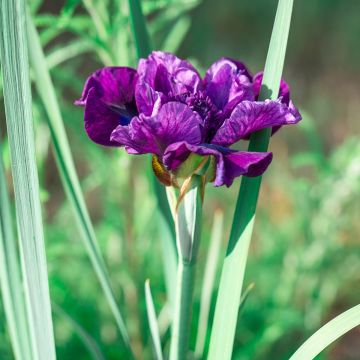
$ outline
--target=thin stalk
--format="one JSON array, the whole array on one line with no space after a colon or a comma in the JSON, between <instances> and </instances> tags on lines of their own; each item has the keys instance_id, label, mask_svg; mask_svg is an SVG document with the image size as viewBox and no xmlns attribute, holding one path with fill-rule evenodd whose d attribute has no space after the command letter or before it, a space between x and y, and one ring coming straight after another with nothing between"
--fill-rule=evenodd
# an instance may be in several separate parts
<instances>
[{"instance_id":1,"label":"thin stalk","mask_svg":"<svg viewBox=\"0 0 360 360\"><path fill-rule=\"evenodd\" d=\"M185 360L189 346L189 337L192 314L192 303L195 273L195 264L180 261L178 264L177 279L177 283L175 305L172 332L170 355L170 360Z\"/></svg>"},{"instance_id":2,"label":"thin stalk","mask_svg":"<svg viewBox=\"0 0 360 360\"><path fill-rule=\"evenodd\" d=\"M26 15L25 0L9 0L0 2L1 20L0 48L4 90L4 97L7 131L9 141L16 209L16 213L21 259L26 304L33 359L52 360L56 359L53 331L44 239L44 232L42 220L38 176L36 163L32 111L32 106L26 33Z\"/></svg>"},{"instance_id":3,"label":"thin stalk","mask_svg":"<svg viewBox=\"0 0 360 360\"><path fill-rule=\"evenodd\" d=\"M170 360L181 360L186 359L189 346L189 337L192 314L192 303L195 275L197 256L200 241L201 233L202 197L202 181L200 176L194 175L191 180L188 188L177 209L175 221L176 225L177 245L179 258L177 274L177 283L176 294L172 332L170 354Z\"/></svg>"},{"instance_id":4,"label":"thin stalk","mask_svg":"<svg viewBox=\"0 0 360 360\"><path fill-rule=\"evenodd\" d=\"M231 358L240 303L248 251L252 235L256 209L262 177L251 178L243 176L238 198L227 251L223 266L219 288L211 337L208 359L213 360L221 359L226 360ZM266 61L260 96L260 100L277 98L278 94L285 56L290 24L293 5L293 0L279 0L278 6ZM252 135L250 140L249 151L263 152L267 150L270 138L271 129L265 129Z\"/></svg>"}]
</instances>

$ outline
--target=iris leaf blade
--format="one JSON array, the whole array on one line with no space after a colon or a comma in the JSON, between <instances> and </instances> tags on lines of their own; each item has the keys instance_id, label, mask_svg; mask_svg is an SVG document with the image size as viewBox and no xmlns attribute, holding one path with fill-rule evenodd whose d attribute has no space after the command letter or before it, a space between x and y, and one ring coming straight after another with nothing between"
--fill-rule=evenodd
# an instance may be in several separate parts
<instances>
[{"instance_id":1,"label":"iris leaf blade","mask_svg":"<svg viewBox=\"0 0 360 360\"><path fill-rule=\"evenodd\" d=\"M0 158L0 282L3 302L12 345L14 353L16 359L23 360L32 359L29 330L26 315L25 301L22 284L20 263L18 253L16 246L11 215L10 202L8 194L5 173L5 169L1 155ZM0 155L1 153L1 143L0 145Z\"/></svg>"},{"instance_id":2,"label":"iris leaf blade","mask_svg":"<svg viewBox=\"0 0 360 360\"><path fill-rule=\"evenodd\" d=\"M150 283L148 279L145 283L145 291L146 305L149 325L153 344L156 357L157 360L163 360L163 358L161 346L161 341L159 331L156 314L152 296L151 292Z\"/></svg>"},{"instance_id":3,"label":"iris leaf blade","mask_svg":"<svg viewBox=\"0 0 360 360\"><path fill-rule=\"evenodd\" d=\"M347 332L360 325L360 305L357 305L352 308L342 313L332 320L323 326L301 345L301 347L291 356L290 360L309 360L313 359L332 343Z\"/></svg>"},{"instance_id":4,"label":"iris leaf blade","mask_svg":"<svg viewBox=\"0 0 360 360\"><path fill-rule=\"evenodd\" d=\"M44 240L44 234L41 211L38 176L35 157L35 153L31 95L26 33L26 9L24 0L1 1L1 38L0 44L4 91L4 97L7 131L9 140L18 232L20 243L21 262L27 313L31 343L31 356L35 359L55 360L55 351L46 260Z\"/></svg>"},{"instance_id":5,"label":"iris leaf blade","mask_svg":"<svg viewBox=\"0 0 360 360\"><path fill-rule=\"evenodd\" d=\"M252 234L258 197L261 183L261 177L252 178L243 177L238 197L226 256L224 262L220 282L211 337L208 359L213 360L220 358L226 360L231 358L243 283L248 252ZM260 96L260 101L266 98L277 99L284 62L293 4L293 0L279 0L268 52ZM266 129L252 134L249 145L249 151L267 151L271 129Z\"/></svg>"}]
</instances>

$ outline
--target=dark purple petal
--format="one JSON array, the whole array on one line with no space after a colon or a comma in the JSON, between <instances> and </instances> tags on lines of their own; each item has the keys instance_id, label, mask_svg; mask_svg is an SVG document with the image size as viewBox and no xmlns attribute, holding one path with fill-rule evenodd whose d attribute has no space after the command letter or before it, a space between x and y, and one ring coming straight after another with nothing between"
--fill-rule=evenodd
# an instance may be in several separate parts
<instances>
[{"instance_id":1,"label":"dark purple petal","mask_svg":"<svg viewBox=\"0 0 360 360\"><path fill-rule=\"evenodd\" d=\"M137 79L137 74L134 69L123 67L108 67L99 70L92 74L86 81L81 98L75 102L76 105L85 106L85 116L84 114L85 129L90 139L99 144L107 146L118 146L118 144L110 141L110 136L112 132L119 124L123 123L127 124L137 112L134 99L134 95L135 83Z\"/></svg>"},{"instance_id":2,"label":"dark purple petal","mask_svg":"<svg viewBox=\"0 0 360 360\"><path fill-rule=\"evenodd\" d=\"M236 107L229 118L225 120L223 124L217 132L212 141L213 144L224 146L229 146L242 139L248 138L253 132L266 128L296 123L302 118L293 113L286 104L281 103L279 100L275 101L266 100L262 102L248 101L244 101Z\"/></svg>"},{"instance_id":3,"label":"dark purple petal","mask_svg":"<svg viewBox=\"0 0 360 360\"><path fill-rule=\"evenodd\" d=\"M230 187L236 177L243 175L254 177L262 175L272 161L272 153L263 153L236 151L224 147L205 144L206 145L192 145L185 142L180 142L171 145L167 148L163 157L163 164L170 170L175 170L192 152L202 156L214 156L216 161L216 171L214 183L215 186L220 186L225 185Z\"/></svg>"},{"instance_id":4,"label":"dark purple petal","mask_svg":"<svg viewBox=\"0 0 360 360\"><path fill-rule=\"evenodd\" d=\"M251 82L252 78L244 64L230 59L222 58L213 64L208 70L204 80L206 93L217 107L217 108L225 113L230 113L235 106L241 101L246 100L254 100L253 90Z\"/></svg>"},{"instance_id":5,"label":"dark purple petal","mask_svg":"<svg viewBox=\"0 0 360 360\"><path fill-rule=\"evenodd\" d=\"M113 111L99 98L95 88L93 87L88 92L86 101L84 119L85 129L90 139L96 143L106 146L119 146L118 144L110 140L110 136L113 130L118 126L119 122L119 115Z\"/></svg>"},{"instance_id":6,"label":"dark purple petal","mask_svg":"<svg viewBox=\"0 0 360 360\"><path fill-rule=\"evenodd\" d=\"M169 102L162 106L158 114L153 117L148 117L141 115L132 119L131 123L127 126L123 126L119 125L112 134L111 140L116 142L121 146L125 146L128 153L136 154L151 153L161 156L165 150L170 144L181 141L186 141L192 144L198 144L201 140L201 130L200 126L202 121L201 117L184 104L175 102Z\"/></svg>"},{"instance_id":7,"label":"dark purple petal","mask_svg":"<svg viewBox=\"0 0 360 360\"><path fill-rule=\"evenodd\" d=\"M153 114L152 107L154 103L154 94L150 94L148 88L151 88L154 93L159 93L173 101L178 96L185 93L195 93L202 84L202 81L196 69L187 61L179 59L175 55L165 52L155 51L146 59L141 59L138 66L139 82L136 91L136 96L137 104L147 116ZM142 86L146 83L147 87Z\"/></svg>"},{"instance_id":8,"label":"dark purple petal","mask_svg":"<svg viewBox=\"0 0 360 360\"><path fill-rule=\"evenodd\" d=\"M74 103L81 106L86 104L87 97L90 89L95 88L99 97L106 103L117 105L126 103L130 103L134 100L135 83L137 79L137 74L135 69L124 67L105 67L94 72L87 80L84 87L81 98Z\"/></svg>"}]
</instances>

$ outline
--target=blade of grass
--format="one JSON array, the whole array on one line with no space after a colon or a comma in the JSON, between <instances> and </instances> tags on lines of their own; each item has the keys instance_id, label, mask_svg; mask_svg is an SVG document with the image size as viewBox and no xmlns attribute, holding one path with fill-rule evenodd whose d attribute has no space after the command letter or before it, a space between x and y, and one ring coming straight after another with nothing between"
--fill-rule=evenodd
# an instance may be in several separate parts
<instances>
[{"instance_id":1,"label":"blade of grass","mask_svg":"<svg viewBox=\"0 0 360 360\"><path fill-rule=\"evenodd\" d=\"M290 360L310 360L315 358L319 354L328 346L347 332L360 325L360 305L357 305L352 308L342 313L322 327L307 340L301 346L291 357Z\"/></svg>"},{"instance_id":2,"label":"blade of grass","mask_svg":"<svg viewBox=\"0 0 360 360\"><path fill-rule=\"evenodd\" d=\"M28 34L30 46L29 53L35 80L36 88L41 98L48 116L47 117L55 156L60 175L68 198L72 206L84 244L97 276L119 329L122 339L130 354L132 353L130 342L123 318L118 308L112 288L106 266L97 243L96 237L83 196L71 153L61 114L52 82L48 71L46 62L36 29L30 16L28 16Z\"/></svg>"},{"instance_id":3,"label":"blade of grass","mask_svg":"<svg viewBox=\"0 0 360 360\"><path fill-rule=\"evenodd\" d=\"M26 316L25 301L22 284L20 264L14 236L10 205L5 175L5 170L1 153L1 143L0 146L0 283L5 312L15 359L22 360L32 359L29 330Z\"/></svg>"},{"instance_id":4,"label":"blade of grass","mask_svg":"<svg viewBox=\"0 0 360 360\"><path fill-rule=\"evenodd\" d=\"M243 177L236 206L227 252L224 262L221 276L212 332L208 360L215 360L220 359L226 360L231 358L244 276L248 251L253 229L257 202L261 183L261 177L252 178ZM277 99L284 62L293 4L293 0L279 0L278 6L266 61L260 97L261 101L266 98ZM271 129L265 129L252 135L249 144L249 151L267 151Z\"/></svg>"},{"instance_id":5,"label":"blade of grass","mask_svg":"<svg viewBox=\"0 0 360 360\"><path fill-rule=\"evenodd\" d=\"M135 42L136 49L138 58L142 58L146 57L151 53L152 47L150 42L150 38L148 33L144 16L141 7L140 0L129 0L128 2L129 6L130 18L132 30Z\"/></svg>"},{"instance_id":6,"label":"blade of grass","mask_svg":"<svg viewBox=\"0 0 360 360\"><path fill-rule=\"evenodd\" d=\"M105 358L96 342L83 328L80 324L76 321L66 312L59 306L54 303L52 303L53 310L67 321L71 327L83 343L84 347L88 350L89 354L93 360L105 360Z\"/></svg>"},{"instance_id":7,"label":"blade of grass","mask_svg":"<svg viewBox=\"0 0 360 360\"><path fill-rule=\"evenodd\" d=\"M210 308L215 279L223 232L223 212L219 210L215 212L211 234L211 239L205 269L200 304L200 311L199 318L195 351L196 358L203 358L206 337L207 333Z\"/></svg>"},{"instance_id":8,"label":"blade of grass","mask_svg":"<svg viewBox=\"0 0 360 360\"><path fill-rule=\"evenodd\" d=\"M146 280L145 285L145 291L146 305L149 325L153 344L156 357L157 360L163 360L163 358L161 346L161 341L159 331L156 314L152 296L150 287L150 283L149 280Z\"/></svg>"},{"instance_id":9,"label":"blade of grass","mask_svg":"<svg viewBox=\"0 0 360 360\"><path fill-rule=\"evenodd\" d=\"M32 349L32 355L33 359L50 360L55 359L55 351L47 271L38 178L35 155L30 82L26 32L26 12L24 0L9 0L1 2L1 39L0 44L2 69L4 85L4 96L7 130L10 148L12 173L15 198L18 233L20 241L20 251L28 320Z\"/></svg>"}]
</instances>

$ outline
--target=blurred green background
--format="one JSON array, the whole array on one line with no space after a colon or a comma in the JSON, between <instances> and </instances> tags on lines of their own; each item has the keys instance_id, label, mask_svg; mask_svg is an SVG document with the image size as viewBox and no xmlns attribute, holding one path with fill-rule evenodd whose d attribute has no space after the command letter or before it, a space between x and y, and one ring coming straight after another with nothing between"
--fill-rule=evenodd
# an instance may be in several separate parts
<instances>
[{"instance_id":1,"label":"blurred green background","mask_svg":"<svg viewBox=\"0 0 360 360\"><path fill-rule=\"evenodd\" d=\"M292 99L302 112L303 120L298 126L283 128L271 141L274 160L264 178L256 224L246 274L245 287L255 284L240 312L233 358L237 360L287 359L305 339L329 319L359 302L360 294L360 140L360 20L360 1L318 0L314 1L295 1L284 75L291 88ZM151 186L151 173L148 158L129 156L122 150L102 148L89 141L83 129L83 112L72 103L80 95L84 81L91 72L105 64L136 65L135 54L128 23L126 1L75 0L63 1L36 0L30 3L48 59L74 157L99 242L107 263L119 305L125 317L135 350L140 359L152 359L143 288L145 280L150 279L157 312L161 313L166 300L160 237L162 232ZM106 359L125 359L115 324L85 251L63 191L52 153L45 112L35 91L33 95L38 165L42 192L51 298L54 304L54 318L58 359L91 359L77 330L79 326L95 341ZM277 4L276 0L169 0L157 1L143 0L155 49L172 50L182 57L191 59L202 72L219 57L226 56L241 60L255 73L263 68ZM239 178L230 189L207 186L204 207L204 226L195 299L191 343L195 344L201 286L214 213L224 213L224 230L219 260L223 259L239 185ZM354 360L360 358L359 327L338 341L318 358L333 360ZM3 311L0 306L0 360L13 359ZM4 110L2 105L0 123L3 145L2 154L9 170L9 157L5 134ZM93 23L93 13L106 14L107 26L103 37ZM168 350L169 331L165 329L163 345ZM212 297L212 311L216 298L216 289ZM216 287L221 267L221 260L218 266Z\"/></svg>"}]
</instances>

